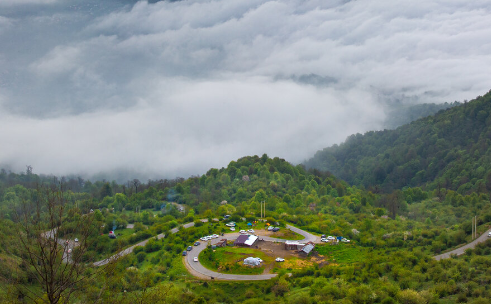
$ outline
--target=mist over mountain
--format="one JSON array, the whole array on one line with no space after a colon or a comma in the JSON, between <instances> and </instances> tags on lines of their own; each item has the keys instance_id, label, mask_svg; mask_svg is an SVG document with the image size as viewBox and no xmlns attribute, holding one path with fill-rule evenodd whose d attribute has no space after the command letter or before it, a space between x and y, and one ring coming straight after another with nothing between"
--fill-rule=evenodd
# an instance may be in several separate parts
<instances>
[{"instance_id":1,"label":"mist over mountain","mask_svg":"<svg viewBox=\"0 0 491 304\"><path fill-rule=\"evenodd\" d=\"M298 163L324 147L341 142L351 134L386 128L392 102L397 101L401 106L462 101L487 91L491 77L483 67L491 64L489 5L484 2L455 1L451 3L420 1L405 4L382 1L368 4L356 1L292 1L283 3L271 1L186 1L72 0L5 0L0 2L0 120L1 135L0 166L19 172L31 164L36 172L57 175L78 174L89 176L103 172L138 172L141 178L187 176L204 173L209 167L224 167L232 159L265 153Z\"/></svg>"},{"instance_id":2,"label":"mist over mountain","mask_svg":"<svg viewBox=\"0 0 491 304\"><path fill-rule=\"evenodd\" d=\"M489 149L491 130L491 91L473 100L445 110L440 110L436 115L423 118L393 130L386 130L352 135L342 144L329 147L319 151L310 159L304 163L307 167L328 171L352 184L389 191L406 187L416 187L421 186L433 189L441 187L457 191L461 194L467 194L471 192L485 192L491 190L491 168L489 164L491 153Z\"/></svg>"}]
</instances>

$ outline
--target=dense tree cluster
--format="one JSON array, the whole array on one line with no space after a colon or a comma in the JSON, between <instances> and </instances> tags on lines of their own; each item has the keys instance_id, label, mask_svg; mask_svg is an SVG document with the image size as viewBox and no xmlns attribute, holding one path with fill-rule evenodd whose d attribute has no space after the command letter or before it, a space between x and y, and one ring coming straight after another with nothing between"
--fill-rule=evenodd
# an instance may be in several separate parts
<instances>
[{"instance_id":1,"label":"dense tree cluster","mask_svg":"<svg viewBox=\"0 0 491 304\"><path fill-rule=\"evenodd\" d=\"M449 109L440 111L435 115L414 121L395 130L388 130L352 135L343 143L317 152L314 157L305 163L306 166L330 171L336 176L352 184L388 191L409 186L426 186L432 189L442 187L455 190L462 194L473 192L486 192L491 190L491 152L490 148L491 138L491 92L470 101Z\"/></svg>"}]
</instances>

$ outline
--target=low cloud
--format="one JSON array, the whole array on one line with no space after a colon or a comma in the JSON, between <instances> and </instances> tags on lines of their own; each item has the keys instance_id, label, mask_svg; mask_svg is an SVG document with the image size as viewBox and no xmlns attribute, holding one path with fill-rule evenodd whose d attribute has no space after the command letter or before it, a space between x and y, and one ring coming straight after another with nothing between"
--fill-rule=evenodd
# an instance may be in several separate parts
<instances>
[{"instance_id":1,"label":"low cloud","mask_svg":"<svg viewBox=\"0 0 491 304\"><path fill-rule=\"evenodd\" d=\"M302 160L306 150L312 150L330 140L340 141L363 125L370 129L378 126L384 117L376 109L374 101L366 98L365 93L353 91L341 94L330 89L321 89L292 84L288 82L273 82L260 79L249 79L225 81L194 82L163 79L155 82L152 96L121 112L104 111L44 120L3 115L0 120L0 128L12 130L0 134L0 142L16 142L1 151L0 158L18 168L30 163L38 172L65 174L67 170L88 175L102 171L115 171L123 168L134 171L146 172L151 176L185 176L202 173L211 167L220 167L241 156L267 153L289 159ZM347 107L345 101L364 99ZM331 98L333 102L326 103L326 98ZM351 119L344 121L348 115Z\"/></svg>"},{"instance_id":2,"label":"low cloud","mask_svg":"<svg viewBox=\"0 0 491 304\"><path fill-rule=\"evenodd\" d=\"M142 173L141 177L171 177L202 173L211 167L222 167L240 156L267 153L296 163L312 155L316 150L342 141L350 134L383 128L386 106L391 103L449 102L473 98L489 90L491 78L485 67L491 66L491 22L487 3L483 1L418 1L409 3L342 1L329 2L313 0L284 2L251 0L245 1L163 1L155 3L110 0L106 2L74 0L72 6L60 2L44 13L23 11L0 17L0 34L9 42L0 48L0 96L3 96L0 127L10 130L0 137L9 147L0 151L0 162L21 169L28 163L40 172L60 174L75 173L91 174L125 168ZM35 146L35 151L24 147Z\"/></svg>"}]
</instances>

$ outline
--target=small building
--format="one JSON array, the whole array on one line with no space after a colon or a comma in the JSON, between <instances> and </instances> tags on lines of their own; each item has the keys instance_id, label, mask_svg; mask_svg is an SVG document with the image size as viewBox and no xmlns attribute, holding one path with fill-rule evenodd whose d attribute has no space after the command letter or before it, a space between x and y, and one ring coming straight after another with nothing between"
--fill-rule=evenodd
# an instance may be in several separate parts
<instances>
[{"instance_id":1,"label":"small building","mask_svg":"<svg viewBox=\"0 0 491 304\"><path fill-rule=\"evenodd\" d=\"M235 246L247 247L251 247L252 246L257 242L258 238L257 236L253 235L240 235L236 240L234 243Z\"/></svg>"},{"instance_id":2,"label":"small building","mask_svg":"<svg viewBox=\"0 0 491 304\"><path fill-rule=\"evenodd\" d=\"M313 249L315 248L315 244L311 242L308 242L300 251L300 253L306 255L310 254Z\"/></svg>"},{"instance_id":3,"label":"small building","mask_svg":"<svg viewBox=\"0 0 491 304\"><path fill-rule=\"evenodd\" d=\"M306 245L298 242L300 241L292 241L286 240L284 244L285 244L285 250L299 250L305 246Z\"/></svg>"},{"instance_id":4,"label":"small building","mask_svg":"<svg viewBox=\"0 0 491 304\"><path fill-rule=\"evenodd\" d=\"M226 247L227 245L227 239L222 239L215 245L218 247Z\"/></svg>"}]
</instances>

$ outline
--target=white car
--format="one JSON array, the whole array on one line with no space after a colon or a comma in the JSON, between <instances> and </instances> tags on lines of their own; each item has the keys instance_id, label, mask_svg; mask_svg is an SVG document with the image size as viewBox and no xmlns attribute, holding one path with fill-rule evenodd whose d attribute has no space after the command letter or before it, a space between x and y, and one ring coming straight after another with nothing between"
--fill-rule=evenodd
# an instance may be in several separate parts
<instances>
[{"instance_id":1,"label":"white car","mask_svg":"<svg viewBox=\"0 0 491 304\"><path fill-rule=\"evenodd\" d=\"M227 223L226 226L231 227L235 227L236 223L235 225L235 222L229 222L231 223Z\"/></svg>"},{"instance_id":2,"label":"white car","mask_svg":"<svg viewBox=\"0 0 491 304\"><path fill-rule=\"evenodd\" d=\"M488 235L488 237L491 237L491 232L489 232Z\"/></svg>"},{"instance_id":3,"label":"white car","mask_svg":"<svg viewBox=\"0 0 491 304\"><path fill-rule=\"evenodd\" d=\"M240 230L240 234L246 234L248 233L244 230Z\"/></svg>"},{"instance_id":4,"label":"white car","mask_svg":"<svg viewBox=\"0 0 491 304\"><path fill-rule=\"evenodd\" d=\"M213 233L212 238L217 238L220 236L216 234L214 234Z\"/></svg>"},{"instance_id":5,"label":"white car","mask_svg":"<svg viewBox=\"0 0 491 304\"><path fill-rule=\"evenodd\" d=\"M198 262L198 257L194 257L193 260L194 262Z\"/></svg>"},{"instance_id":6,"label":"white car","mask_svg":"<svg viewBox=\"0 0 491 304\"><path fill-rule=\"evenodd\" d=\"M283 258L278 257L274 260L276 260L276 262L283 262L286 260Z\"/></svg>"},{"instance_id":7,"label":"white car","mask_svg":"<svg viewBox=\"0 0 491 304\"><path fill-rule=\"evenodd\" d=\"M79 241L78 238L75 238L74 241L77 242Z\"/></svg>"},{"instance_id":8,"label":"white car","mask_svg":"<svg viewBox=\"0 0 491 304\"><path fill-rule=\"evenodd\" d=\"M328 236L327 239L328 240L332 240L336 239L336 238L332 236Z\"/></svg>"},{"instance_id":9,"label":"white car","mask_svg":"<svg viewBox=\"0 0 491 304\"><path fill-rule=\"evenodd\" d=\"M254 234L255 231L252 229L250 229L246 232Z\"/></svg>"},{"instance_id":10,"label":"white car","mask_svg":"<svg viewBox=\"0 0 491 304\"><path fill-rule=\"evenodd\" d=\"M235 231L235 228L233 227L230 228L231 231Z\"/></svg>"},{"instance_id":11,"label":"white car","mask_svg":"<svg viewBox=\"0 0 491 304\"><path fill-rule=\"evenodd\" d=\"M344 238L340 240L342 241L340 242L348 243L351 241L345 238Z\"/></svg>"},{"instance_id":12,"label":"white car","mask_svg":"<svg viewBox=\"0 0 491 304\"><path fill-rule=\"evenodd\" d=\"M273 226L269 226L268 229L268 231L271 231L275 228Z\"/></svg>"},{"instance_id":13,"label":"white car","mask_svg":"<svg viewBox=\"0 0 491 304\"><path fill-rule=\"evenodd\" d=\"M321 242L328 242L329 240L325 238L321 238Z\"/></svg>"},{"instance_id":14,"label":"white car","mask_svg":"<svg viewBox=\"0 0 491 304\"><path fill-rule=\"evenodd\" d=\"M205 236L203 237L201 237L200 240L203 241L207 241L207 237Z\"/></svg>"}]
</instances>

